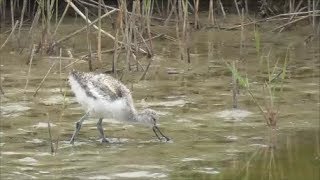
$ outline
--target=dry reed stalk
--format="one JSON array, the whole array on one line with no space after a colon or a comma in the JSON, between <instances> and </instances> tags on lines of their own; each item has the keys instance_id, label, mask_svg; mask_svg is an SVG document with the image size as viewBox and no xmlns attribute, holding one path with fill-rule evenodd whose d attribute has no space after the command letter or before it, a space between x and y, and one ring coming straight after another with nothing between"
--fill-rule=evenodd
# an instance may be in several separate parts
<instances>
[{"instance_id":1,"label":"dry reed stalk","mask_svg":"<svg viewBox=\"0 0 320 180\"><path fill-rule=\"evenodd\" d=\"M14 19L14 13L13 0L11 0L10 3L11 16L11 20L12 28L12 30L15 24Z\"/></svg>"},{"instance_id":2,"label":"dry reed stalk","mask_svg":"<svg viewBox=\"0 0 320 180\"><path fill-rule=\"evenodd\" d=\"M147 50L148 54L150 54L149 58L150 57L152 57L152 52L149 46L148 45L146 40L145 40L140 32L137 32L137 33L140 37L142 40L140 41L143 42ZM149 41L151 41L152 37L151 40L149 37ZM140 43L141 42L138 43L139 45Z\"/></svg>"},{"instance_id":3,"label":"dry reed stalk","mask_svg":"<svg viewBox=\"0 0 320 180\"><path fill-rule=\"evenodd\" d=\"M292 24L304 19L308 18L310 16L303 16L297 19L284 24L280 26L273 29L272 31L275 31L284 27Z\"/></svg>"},{"instance_id":4,"label":"dry reed stalk","mask_svg":"<svg viewBox=\"0 0 320 180\"><path fill-rule=\"evenodd\" d=\"M153 60L152 58L149 58L149 62L145 70L144 71L144 72L140 78L139 81L144 80L147 73L150 67Z\"/></svg>"},{"instance_id":5,"label":"dry reed stalk","mask_svg":"<svg viewBox=\"0 0 320 180\"><path fill-rule=\"evenodd\" d=\"M252 21L248 23L243 24L243 27L244 26L257 24L263 22L270 21L277 18L284 16L298 15L302 15L310 13L310 12L297 12L293 13L288 13L280 14L273 16L263 19L254 21ZM230 30L241 27L242 25L240 24L241 25L236 25L231 27L225 28L223 29L227 30ZM314 11L310 11L313 13L319 13L320 11L320 10L316 10ZM305 17L309 17L307 16L309 15L305 16ZM283 20L282 18L281 20Z\"/></svg>"},{"instance_id":6,"label":"dry reed stalk","mask_svg":"<svg viewBox=\"0 0 320 180\"><path fill-rule=\"evenodd\" d=\"M36 89L33 95L34 98L37 94L37 93L41 87L47 77L52 69L55 65L57 63L54 62L51 66L42 80Z\"/></svg>"},{"instance_id":7,"label":"dry reed stalk","mask_svg":"<svg viewBox=\"0 0 320 180\"><path fill-rule=\"evenodd\" d=\"M34 42L34 31L35 27L37 27L41 13L41 8L38 6L36 13L34 17L30 28L27 36L30 40L28 41L30 45L29 50L30 48L30 52L32 51ZM23 51L25 47L22 47L21 51L20 51L22 54L22 50Z\"/></svg>"},{"instance_id":8,"label":"dry reed stalk","mask_svg":"<svg viewBox=\"0 0 320 180\"><path fill-rule=\"evenodd\" d=\"M146 22L147 30L148 38L151 39L151 21L150 17L153 13L153 5L154 4L150 3L148 4L147 4L145 8L147 8L145 13L144 18ZM149 43L149 47L148 56L151 57L153 56L153 51L152 53L153 49L152 40L150 40ZM152 2L154 2L153 0Z\"/></svg>"},{"instance_id":9,"label":"dry reed stalk","mask_svg":"<svg viewBox=\"0 0 320 180\"><path fill-rule=\"evenodd\" d=\"M19 8L20 10L20 2L19 4L20 0L15 0L15 4L18 10Z\"/></svg>"},{"instance_id":10,"label":"dry reed stalk","mask_svg":"<svg viewBox=\"0 0 320 180\"><path fill-rule=\"evenodd\" d=\"M194 5L195 3L194 7L195 11L194 9L194 17L195 15L194 20L194 28L196 29L200 29L200 25L199 14L198 15L199 11L199 0L194 0Z\"/></svg>"},{"instance_id":11,"label":"dry reed stalk","mask_svg":"<svg viewBox=\"0 0 320 180\"><path fill-rule=\"evenodd\" d=\"M70 0L66 0L66 2L70 4L70 5L76 12L78 14L82 17L81 18L85 19L85 16ZM102 31L100 32L107 36L113 40L115 40L115 37L113 36L109 33L101 29L100 31ZM146 53L143 49L139 48L139 51L143 53L143 54L147 54ZM98 29L100 28L95 25L92 26L97 30L100 30ZM126 45L124 42L119 41L118 43ZM89 22L91 23L90 19Z\"/></svg>"},{"instance_id":12,"label":"dry reed stalk","mask_svg":"<svg viewBox=\"0 0 320 180\"><path fill-rule=\"evenodd\" d=\"M143 43L146 45L147 49L148 52L148 47L146 42L147 42L154 39L161 37L166 37L166 35L164 34L158 34L154 36L150 39L149 38L147 39L142 39L142 40L137 42L137 46L138 46ZM115 53L115 47L111 48L113 49L109 49L101 51L102 54L107 53ZM177 41L176 39L170 36L168 36L167 39L168 39L175 42ZM118 45L116 50L118 51L124 48L123 46L118 47ZM88 54L81 56L81 58L84 58L88 56ZM138 30L137 33L140 37L142 36L141 33L140 34ZM91 53L94 55L97 53ZM117 30L116 33L117 35ZM173 39L170 39L171 38Z\"/></svg>"},{"instance_id":13,"label":"dry reed stalk","mask_svg":"<svg viewBox=\"0 0 320 180\"><path fill-rule=\"evenodd\" d=\"M194 13L195 11L194 7L192 5L189 0L186 1L186 2L191 11Z\"/></svg>"},{"instance_id":14,"label":"dry reed stalk","mask_svg":"<svg viewBox=\"0 0 320 180\"><path fill-rule=\"evenodd\" d=\"M62 83L63 85L62 80L62 50L60 47L59 52L59 74L60 88L60 93L62 93Z\"/></svg>"},{"instance_id":15,"label":"dry reed stalk","mask_svg":"<svg viewBox=\"0 0 320 180\"><path fill-rule=\"evenodd\" d=\"M242 60L244 55L243 51L244 47L244 39L245 41L244 32L244 17L245 19L244 14L244 10L242 7L241 14L241 20L240 18L241 24L241 35L240 39L241 37L240 42L240 59Z\"/></svg>"},{"instance_id":16,"label":"dry reed stalk","mask_svg":"<svg viewBox=\"0 0 320 180\"><path fill-rule=\"evenodd\" d=\"M233 73L232 76L232 91L233 97L232 95L233 108L238 108L238 94L239 92L238 81L235 73ZM234 62L233 60L232 65L234 70L237 71L237 68L235 60Z\"/></svg>"},{"instance_id":17,"label":"dry reed stalk","mask_svg":"<svg viewBox=\"0 0 320 180\"><path fill-rule=\"evenodd\" d=\"M46 13L47 11L46 20L46 36L48 37L50 33L51 23L50 24L51 13L50 2L51 0L47 0L46 3L47 1L46 6ZM52 0L53 1L55 0Z\"/></svg>"},{"instance_id":18,"label":"dry reed stalk","mask_svg":"<svg viewBox=\"0 0 320 180\"><path fill-rule=\"evenodd\" d=\"M56 1L55 5L56 3L55 10L55 25L57 25L58 21L59 8L58 4L59 6L59 0L56 0Z\"/></svg>"},{"instance_id":19,"label":"dry reed stalk","mask_svg":"<svg viewBox=\"0 0 320 180\"><path fill-rule=\"evenodd\" d=\"M223 4L222 4L221 0L218 0L218 2L220 6L222 13L225 19L226 15Z\"/></svg>"},{"instance_id":20,"label":"dry reed stalk","mask_svg":"<svg viewBox=\"0 0 320 180\"><path fill-rule=\"evenodd\" d=\"M140 17L142 17L141 14L140 1L134 1L133 3L133 7L132 11L133 13L139 15L137 16L134 15L132 18L134 19L131 21L134 21L133 25L136 26L133 31L133 43L135 48L135 52L138 52L138 47L140 47L138 43L137 35L139 31L141 31L142 28L141 19ZM137 67L137 71L139 71L138 66L135 67Z\"/></svg>"},{"instance_id":21,"label":"dry reed stalk","mask_svg":"<svg viewBox=\"0 0 320 180\"><path fill-rule=\"evenodd\" d=\"M245 7L246 15L248 15L249 14L248 1L249 0L245 0Z\"/></svg>"},{"instance_id":22,"label":"dry reed stalk","mask_svg":"<svg viewBox=\"0 0 320 180\"><path fill-rule=\"evenodd\" d=\"M75 60L64 67L61 69L64 70L68 68L79 61L83 59L77 59L73 58L69 57L71 58L63 58L66 59L71 59Z\"/></svg>"},{"instance_id":23,"label":"dry reed stalk","mask_svg":"<svg viewBox=\"0 0 320 180\"><path fill-rule=\"evenodd\" d=\"M87 29L87 25L79 29L74 32L67 35L53 43L52 47L53 46L54 46L66 40L67 40L72 37ZM115 10L111 10L113 11L110 11L102 16L100 17L103 18L117 11ZM90 21L89 19L88 22L90 22L89 26L93 26L96 22L98 22L99 19L97 19L91 22Z\"/></svg>"},{"instance_id":24,"label":"dry reed stalk","mask_svg":"<svg viewBox=\"0 0 320 180\"><path fill-rule=\"evenodd\" d=\"M0 91L3 96L5 93L2 87L3 81L4 81L4 77L2 75L3 70L2 72L1 67L0 65ZM1 100L0 103L1 105Z\"/></svg>"},{"instance_id":25,"label":"dry reed stalk","mask_svg":"<svg viewBox=\"0 0 320 180\"><path fill-rule=\"evenodd\" d=\"M66 95L67 91L64 91L63 102L62 108L59 118L59 124L61 124L61 120L62 120L64 113L65 108L66 110L66 101L67 103L66 99ZM61 130L60 132L60 128L58 128L56 143L55 146L56 144L55 149L55 153L57 153L59 145Z\"/></svg>"},{"instance_id":26,"label":"dry reed stalk","mask_svg":"<svg viewBox=\"0 0 320 180\"><path fill-rule=\"evenodd\" d=\"M21 33L21 29L23 24L24 15L27 4L27 0L23 0L23 5L21 13L20 22L18 32L18 42L19 48L21 46L20 41L21 43L21 36L20 38Z\"/></svg>"},{"instance_id":27,"label":"dry reed stalk","mask_svg":"<svg viewBox=\"0 0 320 180\"><path fill-rule=\"evenodd\" d=\"M90 37L90 28L88 20L88 10L86 7L85 9L86 18L87 22L86 20L87 26L87 35L86 33L87 37L88 53L88 63L89 71L93 71L92 64L92 56L91 43L89 35ZM101 55L101 52L100 53Z\"/></svg>"},{"instance_id":28,"label":"dry reed stalk","mask_svg":"<svg viewBox=\"0 0 320 180\"><path fill-rule=\"evenodd\" d=\"M141 19L142 18L137 17L140 16L141 17L140 1L134 1L132 7L132 14L137 14L139 16L134 15L132 15L131 20L132 36L133 42L135 49L136 52L138 52L138 48L139 46L137 38L139 30L141 29L141 23L139 23ZM132 55L133 59L136 63L136 71L139 71L138 60L137 62L136 57L133 52Z\"/></svg>"},{"instance_id":29,"label":"dry reed stalk","mask_svg":"<svg viewBox=\"0 0 320 180\"><path fill-rule=\"evenodd\" d=\"M53 34L53 36L54 38L58 29L66 14L68 10L70 5L68 4L67 4L63 12L62 16L61 16L59 21L57 25L56 26L55 30Z\"/></svg>"},{"instance_id":30,"label":"dry reed stalk","mask_svg":"<svg viewBox=\"0 0 320 180\"><path fill-rule=\"evenodd\" d=\"M182 39L180 34L180 30L178 20L176 23L176 29L175 27L176 31L176 33L179 49L180 59L183 60L183 44ZM176 18L177 19L178 19L177 15Z\"/></svg>"},{"instance_id":31,"label":"dry reed stalk","mask_svg":"<svg viewBox=\"0 0 320 180\"><path fill-rule=\"evenodd\" d=\"M213 0L210 0L209 5L209 10L208 21L210 25L214 25L214 17L213 4Z\"/></svg>"},{"instance_id":32,"label":"dry reed stalk","mask_svg":"<svg viewBox=\"0 0 320 180\"><path fill-rule=\"evenodd\" d=\"M169 13L166 14L169 14L164 22L165 27L166 26L170 20L173 13L175 12L176 8L176 4L177 0L173 0L169 1L171 2L171 9ZM168 9L166 10L169 10L170 4L169 6L169 2L167 7Z\"/></svg>"},{"instance_id":33,"label":"dry reed stalk","mask_svg":"<svg viewBox=\"0 0 320 180\"><path fill-rule=\"evenodd\" d=\"M190 34L188 16L188 7L187 0L183 0L185 1L182 1L183 13L183 35L184 49L184 55L187 60L188 63L191 63L190 56Z\"/></svg>"},{"instance_id":34,"label":"dry reed stalk","mask_svg":"<svg viewBox=\"0 0 320 180\"><path fill-rule=\"evenodd\" d=\"M310 18L310 20L309 18L310 22L312 22L311 9L311 0L308 0L308 10L309 14L308 14Z\"/></svg>"},{"instance_id":35,"label":"dry reed stalk","mask_svg":"<svg viewBox=\"0 0 320 180\"><path fill-rule=\"evenodd\" d=\"M85 1L81 0L77 0L77 1L82 3L85 4L86 4L92 7L98 7L94 5L92 5L94 4L98 4L99 3L94 0L87 0L91 2L94 3L92 4L91 4ZM119 9L111 6L103 5L103 7L104 7L111 10L115 10L119 11ZM151 17L149 18L158 20L160 21L164 21L165 19L158 17L151 16ZM126 12L130 15L135 15L130 12Z\"/></svg>"},{"instance_id":36,"label":"dry reed stalk","mask_svg":"<svg viewBox=\"0 0 320 180\"><path fill-rule=\"evenodd\" d=\"M1 20L2 28L4 26L6 19L6 1L4 0L3 3L2 7L1 5L0 8ZM0 6L2 2L3 1L0 1Z\"/></svg>"},{"instance_id":37,"label":"dry reed stalk","mask_svg":"<svg viewBox=\"0 0 320 180\"><path fill-rule=\"evenodd\" d=\"M2 81L0 84L0 91L3 96L5 93L2 87Z\"/></svg>"},{"instance_id":38,"label":"dry reed stalk","mask_svg":"<svg viewBox=\"0 0 320 180\"><path fill-rule=\"evenodd\" d=\"M238 4L237 0L234 0L234 2L239 18L241 15Z\"/></svg>"},{"instance_id":39,"label":"dry reed stalk","mask_svg":"<svg viewBox=\"0 0 320 180\"><path fill-rule=\"evenodd\" d=\"M34 29L38 24L41 13L41 9L39 5L38 7L34 17L29 31L28 36L33 35L33 31Z\"/></svg>"},{"instance_id":40,"label":"dry reed stalk","mask_svg":"<svg viewBox=\"0 0 320 180\"><path fill-rule=\"evenodd\" d=\"M131 71L131 64L130 59L132 51L130 46L128 45L131 44L132 35L131 34L131 22L129 18L130 18L127 12L127 5L125 0L122 0L121 3L121 8L123 13L123 17L125 22L124 23L125 27L123 35L125 40L124 41L126 45L125 44L126 54L126 69L127 71Z\"/></svg>"},{"instance_id":41,"label":"dry reed stalk","mask_svg":"<svg viewBox=\"0 0 320 180\"><path fill-rule=\"evenodd\" d=\"M47 123L48 125L48 131L50 143L51 153L52 155L54 153L54 149L52 136L51 129L50 121L49 118Z\"/></svg>"},{"instance_id":42,"label":"dry reed stalk","mask_svg":"<svg viewBox=\"0 0 320 180\"><path fill-rule=\"evenodd\" d=\"M182 4L184 0L178 0L178 20L180 23L178 24L181 24L181 21L183 21L183 11Z\"/></svg>"},{"instance_id":43,"label":"dry reed stalk","mask_svg":"<svg viewBox=\"0 0 320 180\"><path fill-rule=\"evenodd\" d=\"M115 24L114 19L110 16L108 16L109 19L112 25L113 30L115 28ZM107 13L108 11L108 10L104 1L104 0L102 2L102 4L104 8L104 13Z\"/></svg>"},{"instance_id":44,"label":"dry reed stalk","mask_svg":"<svg viewBox=\"0 0 320 180\"><path fill-rule=\"evenodd\" d=\"M315 12L316 8L316 4L315 0L313 0L313 14L312 18L313 16L312 20L313 18L312 25L314 29L314 32L316 32L315 28L316 30L316 16ZM319 1L318 2L319 4Z\"/></svg>"},{"instance_id":45,"label":"dry reed stalk","mask_svg":"<svg viewBox=\"0 0 320 180\"><path fill-rule=\"evenodd\" d=\"M117 66L118 50L118 43L117 43L119 35L119 27L116 26L116 33L115 38L116 38L115 40L114 47L113 51L114 49L112 64L112 71L115 77L117 77Z\"/></svg>"},{"instance_id":46,"label":"dry reed stalk","mask_svg":"<svg viewBox=\"0 0 320 180\"><path fill-rule=\"evenodd\" d=\"M101 24L101 0L99 0L98 11L98 26L99 30L98 28L97 43L97 52L98 60L101 64L102 60L101 53L101 29L102 31ZM90 21L88 20L90 19L86 18L87 23Z\"/></svg>"},{"instance_id":47,"label":"dry reed stalk","mask_svg":"<svg viewBox=\"0 0 320 180\"><path fill-rule=\"evenodd\" d=\"M11 32L3 44L1 45L0 50L4 47L10 38L12 35L13 37L14 32L16 28L19 23L19 21L17 20Z\"/></svg>"},{"instance_id":48,"label":"dry reed stalk","mask_svg":"<svg viewBox=\"0 0 320 180\"><path fill-rule=\"evenodd\" d=\"M36 50L36 46L34 44L33 46L30 57L29 62L29 67L26 79L26 83L24 89L24 93L26 93L26 91L29 81L29 79L31 71L32 64L35 50Z\"/></svg>"},{"instance_id":49,"label":"dry reed stalk","mask_svg":"<svg viewBox=\"0 0 320 180\"><path fill-rule=\"evenodd\" d=\"M290 13L294 11L294 1L296 0L289 0L289 11Z\"/></svg>"},{"instance_id":50,"label":"dry reed stalk","mask_svg":"<svg viewBox=\"0 0 320 180\"><path fill-rule=\"evenodd\" d=\"M303 1L304 0L300 0L300 1L296 7L293 13L298 12L301 5ZM295 16L297 15L293 14L288 21L289 22L291 22L294 17L297 17ZM283 27L278 31L281 32L285 29L285 26Z\"/></svg>"}]
</instances>

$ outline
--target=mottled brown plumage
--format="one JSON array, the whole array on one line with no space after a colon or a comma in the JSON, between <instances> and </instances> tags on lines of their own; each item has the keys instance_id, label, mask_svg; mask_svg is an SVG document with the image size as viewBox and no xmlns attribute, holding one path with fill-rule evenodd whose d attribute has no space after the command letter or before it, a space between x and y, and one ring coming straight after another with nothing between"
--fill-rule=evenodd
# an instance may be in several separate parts
<instances>
[{"instance_id":1,"label":"mottled brown plumage","mask_svg":"<svg viewBox=\"0 0 320 180\"><path fill-rule=\"evenodd\" d=\"M155 111L148 109L144 110L140 113L137 112L134 106L130 90L124 85L121 82L110 76L105 74L99 74L90 72L88 73L80 72L76 71L72 71L69 76L69 80L72 90L75 94L77 101L83 106L87 113L76 123L76 129L71 139L70 143L73 143L82 125L82 122L88 117L86 116L91 116L99 118L97 125L98 129L103 141L108 142L104 136L102 125L102 118L113 118L122 121L133 123L140 123L146 125L151 126L157 137L160 138L156 132L156 129L166 140L170 139L164 136L156 125L156 121L158 117Z\"/></svg>"}]
</instances>

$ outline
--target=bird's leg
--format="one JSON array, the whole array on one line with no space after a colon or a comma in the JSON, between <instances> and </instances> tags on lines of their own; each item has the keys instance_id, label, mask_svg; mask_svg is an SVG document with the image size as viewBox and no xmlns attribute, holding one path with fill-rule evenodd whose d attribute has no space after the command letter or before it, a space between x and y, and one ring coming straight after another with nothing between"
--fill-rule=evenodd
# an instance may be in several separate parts
<instances>
[{"instance_id":1,"label":"bird's leg","mask_svg":"<svg viewBox=\"0 0 320 180\"><path fill-rule=\"evenodd\" d=\"M81 116L81 119L76 122L76 125L75 130L70 141L70 144L74 144L74 141L80 130L82 126L83 121L86 119L89 113L88 111L82 118Z\"/></svg>"},{"instance_id":2,"label":"bird's leg","mask_svg":"<svg viewBox=\"0 0 320 180\"><path fill-rule=\"evenodd\" d=\"M109 142L105 137L102 125L102 122L103 118L101 118L98 120L97 127L97 128L99 132L102 139L102 142L108 143Z\"/></svg>"},{"instance_id":3,"label":"bird's leg","mask_svg":"<svg viewBox=\"0 0 320 180\"><path fill-rule=\"evenodd\" d=\"M161 140L160 136L156 133L156 129L160 134L160 135L166 139L166 141L169 141L171 139L169 138L162 133L158 127L159 126L154 125L153 128L152 128L155 134L159 140Z\"/></svg>"}]
</instances>

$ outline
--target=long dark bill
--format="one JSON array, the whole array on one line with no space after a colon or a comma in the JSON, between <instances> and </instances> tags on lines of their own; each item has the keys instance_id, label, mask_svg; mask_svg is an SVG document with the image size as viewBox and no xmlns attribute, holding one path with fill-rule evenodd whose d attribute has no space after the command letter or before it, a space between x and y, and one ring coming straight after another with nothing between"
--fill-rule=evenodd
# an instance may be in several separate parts
<instances>
[{"instance_id":1,"label":"long dark bill","mask_svg":"<svg viewBox=\"0 0 320 180\"><path fill-rule=\"evenodd\" d=\"M160 134L160 135L166 139L166 141L167 141L171 140L161 132L159 128L155 125L154 127L153 125L153 129L152 127L153 131L159 140L161 140L160 136L157 134L157 130Z\"/></svg>"}]
</instances>

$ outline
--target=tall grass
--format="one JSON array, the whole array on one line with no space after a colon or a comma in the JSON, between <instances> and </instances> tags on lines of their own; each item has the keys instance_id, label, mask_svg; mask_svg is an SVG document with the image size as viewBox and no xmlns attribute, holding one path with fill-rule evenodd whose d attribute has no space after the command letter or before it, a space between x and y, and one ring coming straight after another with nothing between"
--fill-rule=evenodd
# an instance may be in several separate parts
<instances>
[{"instance_id":1,"label":"tall grass","mask_svg":"<svg viewBox=\"0 0 320 180\"><path fill-rule=\"evenodd\" d=\"M226 63L228 69L232 72L233 78L237 80L240 88L244 89L249 95L262 114L266 122L269 127L276 128L277 124L280 106L279 98L280 100L283 95L283 87L286 76L286 70L288 65L289 59L289 53L290 47L287 48L285 59L284 57L282 67L279 66L279 58L272 67L271 64L270 56L267 56L266 60L267 62L265 69L267 70L268 76L267 81L261 82L263 91L263 95L264 99L262 103L258 101L255 94L250 85L248 77L240 74L237 69L235 65L233 64ZM279 67L281 70L279 71Z\"/></svg>"}]
</instances>

